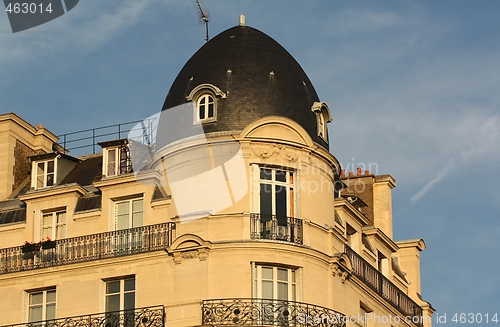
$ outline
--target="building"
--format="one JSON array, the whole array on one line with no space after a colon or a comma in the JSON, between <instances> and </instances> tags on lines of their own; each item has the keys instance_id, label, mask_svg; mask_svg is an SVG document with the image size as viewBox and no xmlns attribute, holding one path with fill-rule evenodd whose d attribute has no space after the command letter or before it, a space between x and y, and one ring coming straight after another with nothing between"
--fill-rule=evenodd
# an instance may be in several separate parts
<instances>
[{"instance_id":1,"label":"building","mask_svg":"<svg viewBox=\"0 0 500 327\"><path fill-rule=\"evenodd\" d=\"M420 295L420 252L426 248L423 240L393 241L391 191L397 184L390 175L373 175L368 171L344 172L329 150L327 123L333 118L327 104L320 101L310 80L292 56L269 36L241 23L223 32L202 46L180 71L168 94L161 114L146 120L145 128L129 137L98 142L103 152L74 158L60 139L43 126L34 127L13 113L0 115L0 153L5 159L0 165L0 326L235 326L431 326L433 309Z\"/></svg>"}]
</instances>

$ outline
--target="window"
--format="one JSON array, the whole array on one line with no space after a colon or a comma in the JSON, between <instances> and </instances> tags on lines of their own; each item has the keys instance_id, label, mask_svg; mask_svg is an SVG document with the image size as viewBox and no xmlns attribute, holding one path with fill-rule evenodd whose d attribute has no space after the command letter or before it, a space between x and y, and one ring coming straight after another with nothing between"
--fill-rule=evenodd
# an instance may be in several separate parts
<instances>
[{"instance_id":1,"label":"window","mask_svg":"<svg viewBox=\"0 0 500 327\"><path fill-rule=\"evenodd\" d=\"M288 217L294 217L295 198L294 189L295 181L295 172L280 169L260 167L260 226L261 238L274 238L274 234L278 238L288 236Z\"/></svg>"},{"instance_id":2,"label":"window","mask_svg":"<svg viewBox=\"0 0 500 327\"><path fill-rule=\"evenodd\" d=\"M287 301L296 301L297 285L297 274L295 269L261 265L254 265L254 297L256 298Z\"/></svg>"},{"instance_id":3,"label":"window","mask_svg":"<svg viewBox=\"0 0 500 327\"><path fill-rule=\"evenodd\" d=\"M128 310L135 310L135 276L118 279L106 281L106 286L105 311L110 312Z\"/></svg>"},{"instance_id":4,"label":"window","mask_svg":"<svg viewBox=\"0 0 500 327\"><path fill-rule=\"evenodd\" d=\"M143 226L143 199L141 198L132 199L119 201L115 202L115 230L120 230L138 227Z\"/></svg>"},{"instance_id":5,"label":"window","mask_svg":"<svg viewBox=\"0 0 500 327\"><path fill-rule=\"evenodd\" d=\"M45 212L42 213L41 232L41 238L45 240L49 238L52 240L66 238L66 210L59 210L61 211Z\"/></svg>"},{"instance_id":6,"label":"window","mask_svg":"<svg viewBox=\"0 0 500 327\"><path fill-rule=\"evenodd\" d=\"M215 120L215 104L214 97L210 94L203 94L198 97L197 104L197 120L200 121L208 121Z\"/></svg>"},{"instance_id":7,"label":"window","mask_svg":"<svg viewBox=\"0 0 500 327\"><path fill-rule=\"evenodd\" d=\"M134 315L130 314L135 310L135 276L112 280L105 281L105 310L107 314L106 317L107 321L106 326L130 326L130 327L134 326Z\"/></svg>"},{"instance_id":8,"label":"window","mask_svg":"<svg viewBox=\"0 0 500 327\"><path fill-rule=\"evenodd\" d=\"M44 324L40 321L45 321L50 322L50 320L54 320L56 317L56 289L54 288L38 291L28 292L28 322L41 322L37 324L33 324L33 326L50 326L50 323Z\"/></svg>"},{"instance_id":9,"label":"window","mask_svg":"<svg viewBox=\"0 0 500 327\"><path fill-rule=\"evenodd\" d=\"M105 176L114 176L128 173L132 171L129 148L126 146L122 146L120 147L110 148L105 150L106 154L105 163L106 161L105 168Z\"/></svg>"},{"instance_id":10,"label":"window","mask_svg":"<svg viewBox=\"0 0 500 327\"><path fill-rule=\"evenodd\" d=\"M299 270L297 269L267 265L253 264L253 294L254 302L258 303L261 307L259 321L255 321L255 325L279 325L284 326L288 325L294 317L290 313L294 311L293 307L294 303L287 303L290 301L298 301L298 290Z\"/></svg>"},{"instance_id":11,"label":"window","mask_svg":"<svg viewBox=\"0 0 500 327\"><path fill-rule=\"evenodd\" d=\"M135 249L141 249L143 242L143 236L144 232L142 228L143 224L143 198L137 198L135 199L131 199L115 202L115 230L118 231L123 230L123 232L119 232L115 238L116 246L117 251L132 251Z\"/></svg>"},{"instance_id":12,"label":"window","mask_svg":"<svg viewBox=\"0 0 500 327\"><path fill-rule=\"evenodd\" d=\"M39 161L35 163L36 166L35 171L36 177L35 181L35 185L31 185L37 189L45 187L53 186L55 179L55 160L49 160L45 161Z\"/></svg>"},{"instance_id":13,"label":"window","mask_svg":"<svg viewBox=\"0 0 500 327\"><path fill-rule=\"evenodd\" d=\"M328 106L325 102L314 102L311 110L316 114L317 122L317 126L318 136L328 143L328 134L327 123L332 121L330 110Z\"/></svg>"}]
</instances>

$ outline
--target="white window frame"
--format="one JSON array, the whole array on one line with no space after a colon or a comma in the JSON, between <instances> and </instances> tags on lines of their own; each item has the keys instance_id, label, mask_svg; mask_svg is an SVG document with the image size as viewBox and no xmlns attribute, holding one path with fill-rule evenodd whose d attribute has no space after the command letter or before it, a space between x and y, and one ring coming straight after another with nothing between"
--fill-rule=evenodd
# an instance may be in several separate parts
<instances>
[{"instance_id":1,"label":"white window frame","mask_svg":"<svg viewBox=\"0 0 500 327\"><path fill-rule=\"evenodd\" d=\"M217 117L217 100L215 95L210 92L203 92L196 98L195 115L195 122L202 123L216 121ZM201 103L202 100L205 100L205 103L203 104L204 108L203 113L204 111L204 118L201 118L201 112L200 108L202 104ZM213 105L213 109L212 116L209 116L209 105L211 104Z\"/></svg>"},{"instance_id":2,"label":"white window frame","mask_svg":"<svg viewBox=\"0 0 500 327\"><path fill-rule=\"evenodd\" d=\"M117 310L111 311L108 307L108 297L111 296L119 295L119 311L130 310L135 310L136 306L136 296L137 284L136 275L131 275L133 276L128 276L110 279L103 280L104 284L104 312L114 312ZM125 294L129 294L134 293L134 308L130 309L125 309ZM119 292L108 293L108 283L114 283L119 282ZM125 291L125 281L132 280L134 281L134 289L132 290Z\"/></svg>"},{"instance_id":3,"label":"white window frame","mask_svg":"<svg viewBox=\"0 0 500 327\"><path fill-rule=\"evenodd\" d=\"M130 152L126 144L121 146L110 147L104 149L103 160L103 168L102 175L107 177L114 176L122 175L131 172L131 161ZM111 157L110 153L114 152L115 160L111 167L110 159ZM125 161L125 166L121 165ZM126 157L121 157L124 155Z\"/></svg>"},{"instance_id":4,"label":"white window frame","mask_svg":"<svg viewBox=\"0 0 500 327\"><path fill-rule=\"evenodd\" d=\"M56 287L52 287L39 290L34 290L26 291L27 297L27 302L26 321L28 323L41 321L54 320L57 318L57 291ZM40 305L42 310L42 315L41 320L32 320L31 315L32 309ZM32 297L37 294L42 294L42 303L32 304ZM47 307L52 304L55 306L54 311L54 317L47 317ZM49 302L47 298L48 292L55 292L55 297L54 301Z\"/></svg>"},{"instance_id":5,"label":"white window frame","mask_svg":"<svg viewBox=\"0 0 500 327\"><path fill-rule=\"evenodd\" d=\"M259 166L259 193L258 202L259 214L261 209L260 202L261 197L260 190L261 185L263 184L267 185L272 188L271 195L271 215L277 215L276 190L277 187L282 187L286 188L287 192L286 199L286 204L287 208L286 217L295 217L296 195L296 175L297 177L296 171L284 168L271 167L265 166ZM271 171L271 180L261 178L261 172L265 169ZM285 181L281 181L277 180L276 176L276 172L285 173Z\"/></svg>"},{"instance_id":6,"label":"white window frame","mask_svg":"<svg viewBox=\"0 0 500 327\"><path fill-rule=\"evenodd\" d=\"M32 182L31 187L34 189L39 189L56 185L57 162L56 157L52 159L44 160L37 160L32 163ZM48 170L49 162L53 162L53 171L49 173ZM43 164L43 172L39 173L38 168L39 164ZM52 175L52 180L49 181L48 175ZM40 179L41 185L39 185L39 178Z\"/></svg>"},{"instance_id":7,"label":"white window frame","mask_svg":"<svg viewBox=\"0 0 500 327\"><path fill-rule=\"evenodd\" d=\"M63 239L67 237L67 212L66 208L57 209L48 211L41 211L40 232L40 237L46 240L46 237L48 237L52 240ZM60 222L58 220L59 215L64 214L64 221ZM51 229L50 235L45 235L44 229ZM45 224L45 217L50 217L50 224ZM58 238L57 236L59 232L63 236Z\"/></svg>"},{"instance_id":8,"label":"white window frame","mask_svg":"<svg viewBox=\"0 0 500 327\"><path fill-rule=\"evenodd\" d=\"M144 226L144 199L141 195L141 197L136 197L125 199L115 200L113 201L114 215L114 223L113 230L120 230ZM122 204L128 204L128 209L127 213L128 217L128 226L125 228L118 228L119 218L118 206ZM134 226L134 213L139 213L141 211L141 219L142 223ZM137 201L142 201L142 210L137 210L134 212L134 203L139 202Z\"/></svg>"},{"instance_id":9,"label":"white window frame","mask_svg":"<svg viewBox=\"0 0 500 327\"><path fill-rule=\"evenodd\" d=\"M290 301L301 302L301 269L299 268L286 267L269 264L261 264L252 262L252 268L253 298L258 299L263 299L262 293L263 289L262 282L267 280L262 278L262 268L269 268L273 269L273 278L266 281L273 281L273 294L272 298L264 298L267 299L281 301ZM283 282L278 280L278 270L286 270L288 275L287 280L288 292L288 299L278 299L278 283ZM293 281L293 276L295 277L295 281Z\"/></svg>"}]
</instances>

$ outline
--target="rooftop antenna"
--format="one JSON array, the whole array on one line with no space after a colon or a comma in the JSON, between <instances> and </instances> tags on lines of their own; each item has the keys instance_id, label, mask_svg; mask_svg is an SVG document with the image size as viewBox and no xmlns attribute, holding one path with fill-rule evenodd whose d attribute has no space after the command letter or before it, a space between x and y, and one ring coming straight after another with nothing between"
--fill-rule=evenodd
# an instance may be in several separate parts
<instances>
[{"instance_id":1,"label":"rooftop antenna","mask_svg":"<svg viewBox=\"0 0 500 327\"><path fill-rule=\"evenodd\" d=\"M208 26L209 19L208 12L204 11L201 5L201 1L203 0L195 0L199 11L198 16L199 14L199 19L205 23L206 29L206 39L204 39L208 42L209 39Z\"/></svg>"}]
</instances>

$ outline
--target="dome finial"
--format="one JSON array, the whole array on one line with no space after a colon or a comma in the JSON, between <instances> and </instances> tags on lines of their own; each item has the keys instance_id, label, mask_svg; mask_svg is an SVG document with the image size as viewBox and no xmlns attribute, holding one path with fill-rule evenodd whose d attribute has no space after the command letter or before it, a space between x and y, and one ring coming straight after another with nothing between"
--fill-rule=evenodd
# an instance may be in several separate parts
<instances>
[{"instance_id":1,"label":"dome finial","mask_svg":"<svg viewBox=\"0 0 500 327\"><path fill-rule=\"evenodd\" d=\"M245 17L242 13L240 16L239 22L239 26L245 26Z\"/></svg>"}]
</instances>

